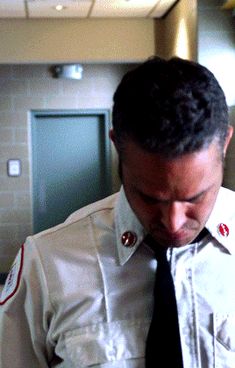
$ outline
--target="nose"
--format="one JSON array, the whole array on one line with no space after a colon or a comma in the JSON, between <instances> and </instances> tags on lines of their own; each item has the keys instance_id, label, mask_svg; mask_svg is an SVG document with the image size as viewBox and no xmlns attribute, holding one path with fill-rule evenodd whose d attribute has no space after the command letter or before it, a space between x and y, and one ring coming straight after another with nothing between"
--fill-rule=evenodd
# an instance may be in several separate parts
<instances>
[{"instance_id":1,"label":"nose","mask_svg":"<svg viewBox=\"0 0 235 368\"><path fill-rule=\"evenodd\" d=\"M161 222L165 229L171 233L175 233L183 227L186 222L186 211L185 206L183 202L170 202L172 203L164 204L164 205L162 209L162 213Z\"/></svg>"}]
</instances>

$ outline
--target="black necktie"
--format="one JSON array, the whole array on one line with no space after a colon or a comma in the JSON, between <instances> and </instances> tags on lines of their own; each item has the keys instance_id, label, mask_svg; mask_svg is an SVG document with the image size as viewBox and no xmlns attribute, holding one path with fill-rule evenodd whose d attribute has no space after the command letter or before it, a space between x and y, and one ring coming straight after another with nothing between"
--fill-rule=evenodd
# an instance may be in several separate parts
<instances>
[{"instance_id":1,"label":"black necktie","mask_svg":"<svg viewBox=\"0 0 235 368\"><path fill-rule=\"evenodd\" d=\"M146 343L146 368L182 368L183 366L182 354L179 329L177 307L173 281L166 253L167 249L162 248L157 245L152 238L148 236L146 242L154 250L157 261L157 267L154 291L154 306L153 315Z\"/></svg>"}]
</instances>

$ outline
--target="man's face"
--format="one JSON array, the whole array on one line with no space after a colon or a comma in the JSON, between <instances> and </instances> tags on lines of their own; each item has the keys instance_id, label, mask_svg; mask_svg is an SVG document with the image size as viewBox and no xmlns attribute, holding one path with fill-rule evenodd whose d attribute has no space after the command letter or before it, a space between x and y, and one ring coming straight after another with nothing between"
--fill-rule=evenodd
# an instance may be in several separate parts
<instances>
[{"instance_id":1,"label":"man's face","mask_svg":"<svg viewBox=\"0 0 235 368\"><path fill-rule=\"evenodd\" d=\"M210 145L209 148L191 154L187 154L175 159L167 159L158 154L148 153L132 141L125 141L121 164L123 184L128 201L133 210L144 227L154 238L160 245L178 247L190 243L199 233L203 228L212 210L220 187L222 182L223 168L221 153L215 142Z\"/></svg>"}]
</instances>

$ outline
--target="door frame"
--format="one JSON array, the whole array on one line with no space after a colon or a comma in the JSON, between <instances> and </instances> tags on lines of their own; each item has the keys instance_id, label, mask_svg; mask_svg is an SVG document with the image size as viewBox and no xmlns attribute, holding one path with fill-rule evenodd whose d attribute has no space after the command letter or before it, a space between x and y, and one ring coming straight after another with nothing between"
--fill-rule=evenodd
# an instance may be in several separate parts
<instances>
[{"instance_id":1,"label":"door frame","mask_svg":"<svg viewBox=\"0 0 235 368\"><path fill-rule=\"evenodd\" d=\"M37 110L30 110L30 154L31 160L30 164L31 174L31 187L32 221L32 227L34 232L35 227L34 210L34 194L35 190L34 185L34 173L35 169L33 161L34 152L35 148L33 144L34 140L33 138L34 130L35 125L38 117L75 117L81 117L90 115L94 115L99 118L100 116L104 124L104 131L105 153L105 160L104 164L106 168L105 175L105 180L108 185L111 193L112 191L112 177L111 164L112 160L111 153L111 145L109 137L109 132L111 125L110 110L106 109L51 109L49 110L45 109Z\"/></svg>"}]
</instances>

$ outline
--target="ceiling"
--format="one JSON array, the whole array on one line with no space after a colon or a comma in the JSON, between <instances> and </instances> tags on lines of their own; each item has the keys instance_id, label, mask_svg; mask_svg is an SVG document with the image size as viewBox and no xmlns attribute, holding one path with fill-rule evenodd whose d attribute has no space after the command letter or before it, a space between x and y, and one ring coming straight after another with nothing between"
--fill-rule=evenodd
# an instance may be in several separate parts
<instances>
[{"instance_id":1,"label":"ceiling","mask_svg":"<svg viewBox=\"0 0 235 368\"><path fill-rule=\"evenodd\" d=\"M38 18L111 18L124 17L157 18L163 17L172 7L178 0L0 0L0 18L23 18L27 19Z\"/></svg>"}]
</instances>

